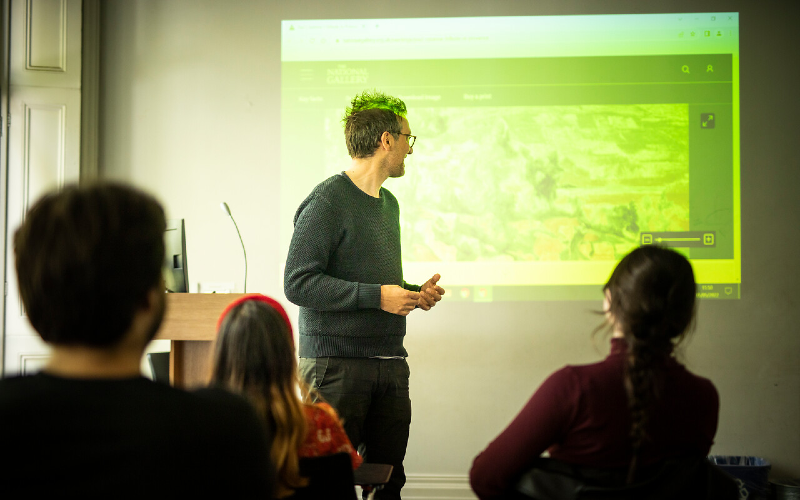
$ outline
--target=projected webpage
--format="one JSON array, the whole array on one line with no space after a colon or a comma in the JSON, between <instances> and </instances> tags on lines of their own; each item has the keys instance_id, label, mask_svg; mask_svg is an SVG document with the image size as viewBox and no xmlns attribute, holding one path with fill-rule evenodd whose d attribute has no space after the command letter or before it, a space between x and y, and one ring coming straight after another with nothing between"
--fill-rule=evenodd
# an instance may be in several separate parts
<instances>
[{"instance_id":1,"label":"projected webpage","mask_svg":"<svg viewBox=\"0 0 800 500\"><path fill-rule=\"evenodd\" d=\"M656 243L677 249L692 260L698 283L698 297L734 300L740 296L741 270L739 183L738 13L694 14L282 21L282 244L285 251L292 235L291 216L312 188L327 177L350 167L340 119L353 94L375 88L405 100L412 133L418 136L413 154L406 159L406 176L384 184L400 201L404 273L409 282L421 282L438 271L453 300L479 301L600 299L602 286L621 257L640 244Z\"/></svg>"}]
</instances>

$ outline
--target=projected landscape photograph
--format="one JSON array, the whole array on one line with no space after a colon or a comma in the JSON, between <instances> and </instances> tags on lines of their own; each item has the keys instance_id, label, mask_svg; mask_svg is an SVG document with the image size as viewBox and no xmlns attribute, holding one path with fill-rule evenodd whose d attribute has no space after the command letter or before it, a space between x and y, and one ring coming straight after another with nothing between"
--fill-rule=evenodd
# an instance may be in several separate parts
<instances>
[{"instance_id":1,"label":"projected landscape photograph","mask_svg":"<svg viewBox=\"0 0 800 500\"><path fill-rule=\"evenodd\" d=\"M617 260L639 243L639 231L688 231L689 223L688 114L686 105L672 104L667 105L581 105L577 106L426 108L414 107L408 118L417 142L413 154L406 159L406 176L399 182L388 181L385 185L400 201L404 262L547 261ZM341 129L334 123L330 130L331 162L341 163Z\"/></svg>"}]
</instances>

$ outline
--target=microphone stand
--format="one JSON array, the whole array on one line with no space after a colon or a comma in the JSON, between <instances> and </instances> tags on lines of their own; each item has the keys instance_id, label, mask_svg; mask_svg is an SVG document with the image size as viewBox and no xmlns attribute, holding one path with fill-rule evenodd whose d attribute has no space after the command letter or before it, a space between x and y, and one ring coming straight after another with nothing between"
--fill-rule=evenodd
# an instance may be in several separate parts
<instances>
[{"instance_id":1,"label":"microphone stand","mask_svg":"<svg viewBox=\"0 0 800 500\"><path fill-rule=\"evenodd\" d=\"M247 266L247 259L246 252L242 237L237 224L233 217L229 207L226 202L222 202L220 205L221 208L226 215L230 217L233 222L240 240L244 256L245 266L244 289L244 293L246 293L247 285L247 273L248 275Z\"/></svg>"}]
</instances>

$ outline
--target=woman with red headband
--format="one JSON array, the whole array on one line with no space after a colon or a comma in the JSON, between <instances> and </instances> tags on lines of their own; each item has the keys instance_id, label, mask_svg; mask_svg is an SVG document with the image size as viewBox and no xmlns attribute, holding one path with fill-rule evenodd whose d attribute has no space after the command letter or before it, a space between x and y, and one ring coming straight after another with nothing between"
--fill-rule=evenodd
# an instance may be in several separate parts
<instances>
[{"instance_id":1,"label":"woman with red headband","mask_svg":"<svg viewBox=\"0 0 800 500\"><path fill-rule=\"evenodd\" d=\"M279 498L291 495L295 489L305 486L308 482L299 473L299 458L319 456L343 452L350 453L353 467L357 468L363 460L353 448L334 410L325 403L307 404L309 388L299 380L291 324L283 307L275 300L260 294L248 294L234 301L224 310L218 322L218 333L211 384L217 384L246 396L272 429L273 435L271 457L279 475L279 488L277 494Z\"/></svg>"}]
</instances>

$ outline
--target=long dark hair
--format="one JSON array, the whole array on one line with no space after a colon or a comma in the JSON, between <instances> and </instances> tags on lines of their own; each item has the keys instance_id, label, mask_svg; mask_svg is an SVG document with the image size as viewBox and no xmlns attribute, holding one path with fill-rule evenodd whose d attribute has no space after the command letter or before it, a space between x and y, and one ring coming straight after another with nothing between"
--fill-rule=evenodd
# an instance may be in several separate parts
<instances>
[{"instance_id":1,"label":"long dark hair","mask_svg":"<svg viewBox=\"0 0 800 500\"><path fill-rule=\"evenodd\" d=\"M301 395L305 397L305 391L298 395L304 386L299 382L293 339L290 328L284 313L262 300L269 298L251 296L227 309L220 321L215 352L212 382L242 394L249 399L273 430L271 457L279 476L278 497L288 496L294 489L307 485L307 480L300 475L298 452L306 437L307 428Z\"/></svg>"},{"instance_id":2,"label":"long dark hair","mask_svg":"<svg viewBox=\"0 0 800 500\"><path fill-rule=\"evenodd\" d=\"M663 364L686 334L693 322L695 314L696 283L691 265L684 256L673 250L657 246L648 245L637 248L623 258L614 271L605 287L608 299L608 312L615 329L622 332L627 343L628 351L625 367L625 383L631 420L632 458L628 474L628 483L633 482L640 450L647 437L647 424L663 378Z\"/></svg>"}]
</instances>

